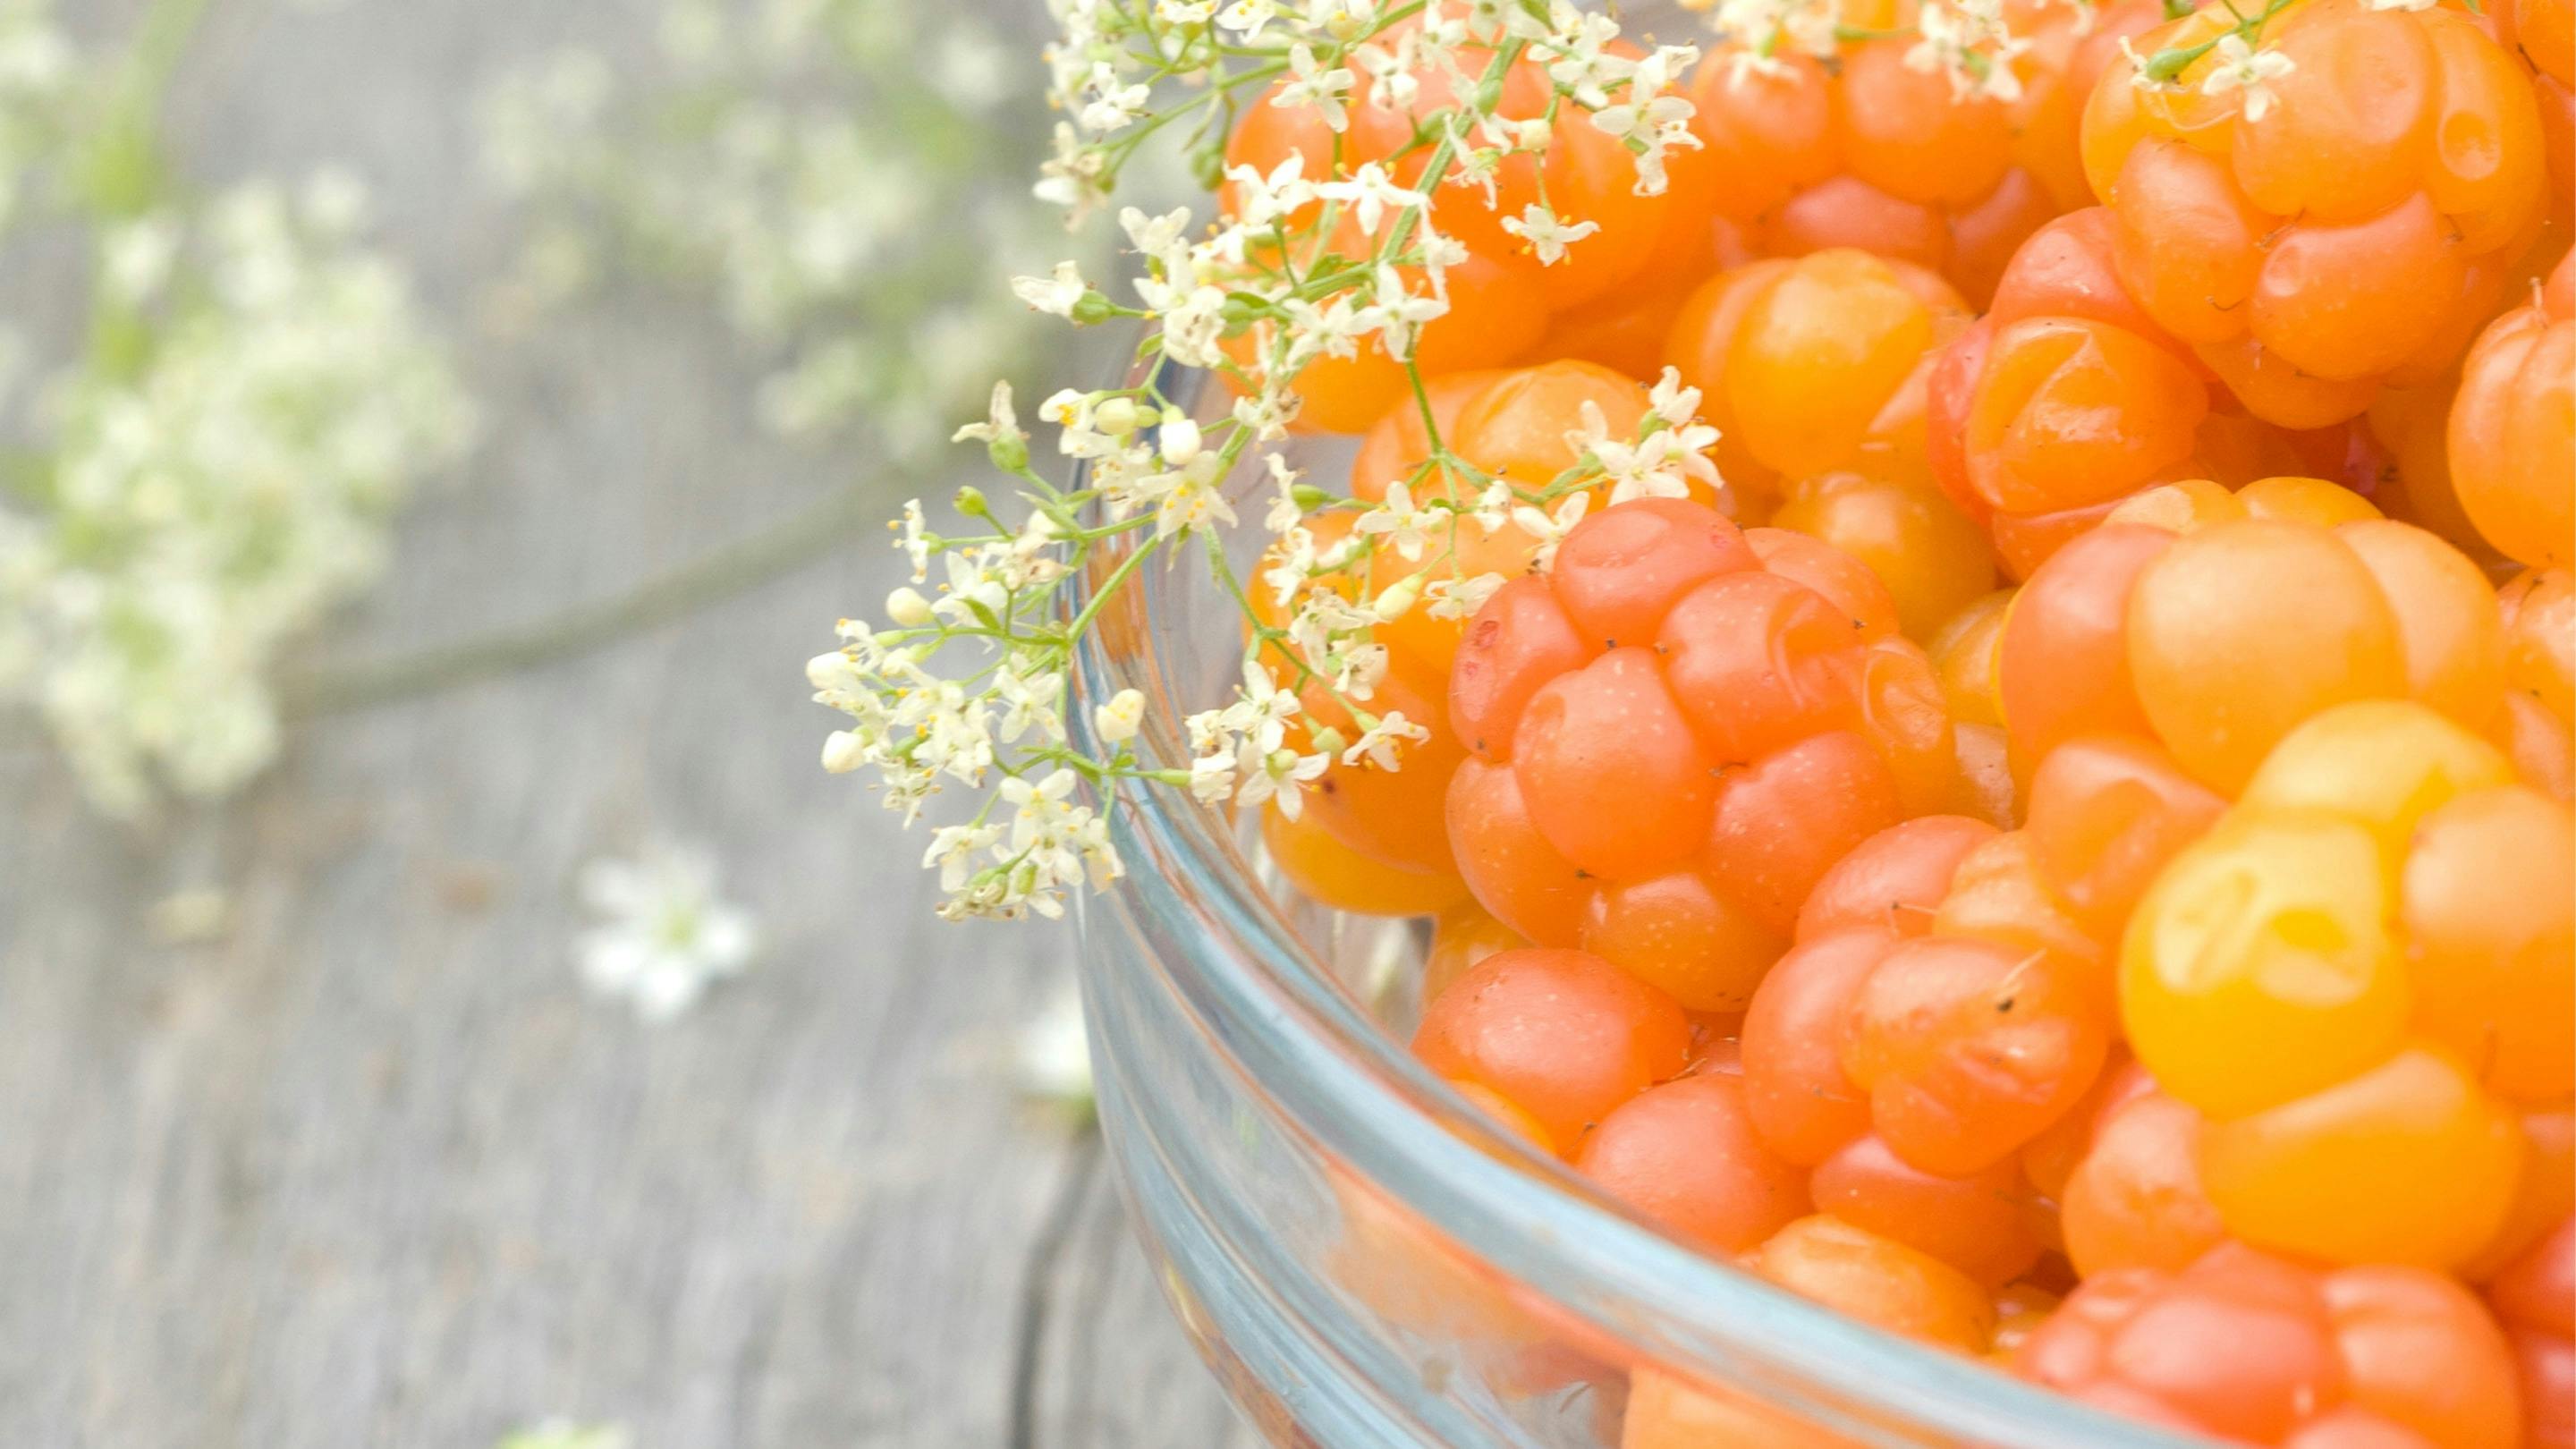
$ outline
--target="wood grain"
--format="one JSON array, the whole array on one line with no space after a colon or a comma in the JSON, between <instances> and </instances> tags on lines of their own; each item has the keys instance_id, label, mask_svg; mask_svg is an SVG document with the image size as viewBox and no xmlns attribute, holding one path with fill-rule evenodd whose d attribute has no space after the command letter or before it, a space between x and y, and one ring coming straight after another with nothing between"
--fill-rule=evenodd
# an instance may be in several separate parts
<instances>
[{"instance_id":1,"label":"wood grain","mask_svg":"<svg viewBox=\"0 0 2576 1449\"><path fill-rule=\"evenodd\" d=\"M883 595L892 557L870 544L691 619L564 666L308 727L273 773L233 805L124 828L88 816L61 767L42 754L0 760L0 1444L474 1449L546 1415L631 1424L638 1448L1006 1445L1036 1448L1211 1449L1245 1442L1159 1303L1093 1148L1020 1104L1007 1077L1010 1037L1070 972L1062 931L941 926L928 917L916 853L854 785L821 777L813 760L829 719L805 702L799 667L836 617ZM360 0L331 10L221 3L170 112L191 175L209 182L341 160L375 181L386 242L413 260L491 419L483 450L406 521L392 576L324 645L347 656L456 638L600 596L809 502L865 460L792 451L762 436L747 403L760 367L695 304L636 288L542 326L492 327L478 286L509 255L512 217L476 180L468 101L499 66L571 41L632 49L652 7L595 0ZM712 845L769 938L761 965L676 1024L653 1029L579 991L568 958L579 864L659 835ZM200 947L156 944L145 916L170 891L210 884L232 893L232 931Z\"/></svg>"}]
</instances>

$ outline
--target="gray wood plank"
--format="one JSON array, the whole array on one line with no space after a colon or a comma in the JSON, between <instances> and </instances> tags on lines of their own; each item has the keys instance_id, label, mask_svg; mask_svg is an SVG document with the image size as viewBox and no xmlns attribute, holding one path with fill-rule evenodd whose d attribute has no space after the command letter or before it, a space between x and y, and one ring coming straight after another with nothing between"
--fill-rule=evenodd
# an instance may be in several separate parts
<instances>
[{"instance_id":1,"label":"gray wood plank","mask_svg":"<svg viewBox=\"0 0 2576 1449\"><path fill-rule=\"evenodd\" d=\"M558 668L306 728L280 768L235 804L128 829L89 817L60 767L41 755L0 755L0 1395L0 1444L475 1447L548 1414L631 1424L639 1447L1002 1445L1022 1381L1031 1445L1201 1448L1243 1442L1164 1311L1086 1149L1014 1096L1009 1041L1070 969L1063 931L942 926L928 918L916 853L856 788L814 768L826 716L804 703L799 668L836 615L883 596L893 560L873 543L675 626ZM475 185L466 101L497 64L569 40L629 44L653 7L607 0L365 0L316 14L272 4L221 4L172 111L193 174L210 181L343 159L376 179L388 240L416 263L493 418L483 452L406 521L394 574L328 643L349 654L454 638L596 597L805 504L865 460L797 453L763 438L748 413L756 365L696 306L639 292L515 334L477 328L476 285L508 252L510 219ZM658 834L712 844L770 939L762 964L675 1025L651 1029L579 991L568 958L579 864ZM144 917L171 890L212 883L232 891L235 929L200 947L156 944ZM1049 1224L1065 1227L1043 1268L1050 1294L1023 1291ZM1023 1332L1024 1304L1053 1299L1044 1333Z\"/></svg>"},{"instance_id":2,"label":"gray wood plank","mask_svg":"<svg viewBox=\"0 0 2576 1449\"><path fill-rule=\"evenodd\" d=\"M1035 1381L1028 1386L1034 1442L1055 1449L1121 1449L1125 1446L1202 1446L1206 1449L1251 1449L1262 1441L1208 1386L1206 1369L1182 1334L1154 1322L1167 1312L1162 1284L1134 1237L1107 1165L1095 1159L1093 1169L1072 1179L1062 1251L1048 1259L1037 1323L1041 1334Z\"/></svg>"}]
</instances>

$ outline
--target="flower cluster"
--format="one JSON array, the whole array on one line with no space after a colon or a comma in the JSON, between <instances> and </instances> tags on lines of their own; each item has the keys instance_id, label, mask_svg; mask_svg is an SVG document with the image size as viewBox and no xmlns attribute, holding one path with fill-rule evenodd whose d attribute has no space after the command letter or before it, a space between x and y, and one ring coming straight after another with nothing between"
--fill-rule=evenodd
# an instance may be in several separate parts
<instances>
[{"instance_id":1,"label":"flower cluster","mask_svg":"<svg viewBox=\"0 0 2576 1449\"><path fill-rule=\"evenodd\" d=\"M96 230L92 346L38 389L24 446L22 489L0 507L0 695L39 707L100 805L127 814L150 803L153 776L188 794L219 794L249 777L275 753L279 712L267 676L281 646L369 582L382 563L387 520L413 481L459 457L473 430L472 409L422 323L401 273L359 241L365 196L350 178L325 172L294 195L271 183L249 183L193 208L161 208Z\"/></svg>"},{"instance_id":2,"label":"flower cluster","mask_svg":"<svg viewBox=\"0 0 2576 1449\"><path fill-rule=\"evenodd\" d=\"M2271 85L2297 68L2292 58L2261 43L2266 23L2286 5L2288 0L2272 0L2251 15L2239 15L2234 25L2214 38L2192 46L2174 47L2141 56L2124 37L2121 47L2132 68L2132 82L2138 89L2153 93L2191 88L2212 98L2240 91L2242 118L2249 123L2260 123L2276 103ZM2373 9L2418 9L2414 0L2369 0ZM2188 86L2188 77L2198 74L2197 87Z\"/></svg>"},{"instance_id":3,"label":"flower cluster","mask_svg":"<svg viewBox=\"0 0 2576 1449\"><path fill-rule=\"evenodd\" d=\"M1024 132L1006 51L962 14L898 0L768 0L747 19L713 0L669 0L659 28L661 79L622 90L606 57L579 50L503 79L484 101L489 169L539 217L518 290L542 303L584 284L609 258L716 293L733 328L783 359L759 399L765 421L786 436L819 437L864 424L878 443L910 456L945 440L938 422L973 404L987 380L1025 349L1027 314L986 296L987 270L1048 245L1044 209L990 182ZM942 233L975 238L972 247L923 242Z\"/></svg>"},{"instance_id":4,"label":"flower cluster","mask_svg":"<svg viewBox=\"0 0 2576 1449\"><path fill-rule=\"evenodd\" d=\"M584 984L598 995L628 999L642 1020L665 1022L692 1007L713 982L747 970L759 948L759 934L751 915L721 896L715 861L704 852L665 844L653 846L638 860L600 859L584 867L578 883L583 902L599 919L575 944L575 961Z\"/></svg>"},{"instance_id":5,"label":"flower cluster","mask_svg":"<svg viewBox=\"0 0 2576 1449\"><path fill-rule=\"evenodd\" d=\"M1920 72L1946 74L1955 98L2015 102L2023 93L2022 81L2014 63L2033 43L2012 29L2003 0L1923 0L1909 24L1889 31L1856 30L1841 23L1835 0L1705 0L1715 32L1730 44L1729 65L1738 84L1751 74L1787 74L1790 56L1801 55L1832 63L1847 41L1876 38L1913 38L1905 63ZM2078 13L2079 25L2089 25L2093 0L2066 0Z\"/></svg>"},{"instance_id":6,"label":"flower cluster","mask_svg":"<svg viewBox=\"0 0 2576 1449\"><path fill-rule=\"evenodd\" d=\"M843 620L840 647L808 664L817 699L852 718L823 748L829 770L869 769L907 823L952 784L979 797L962 821L937 826L925 862L942 873L948 917L1060 914L1066 891L1120 874L1105 815L1126 788L1185 788L1201 801L1299 811L1305 790L1335 764L1392 770L1427 730L1398 709L1373 709L1388 657L1374 632L1415 609L1464 618L1503 581L1458 564L1459 530L1522 526L1544 542L1561 536L1599 496L1677 495L1715 478L1693 393L1668 377L1635 435L1615 435L1596 413L1572 438L1580 463L1540 488L1484 474L1432 437L1430 462L1367 502L1308 485L1277 451L1301 405L1297 379L1317 364L1376 355L1398 365L1430 415L1416 345L1451 308L1448 274L1470 254L1434 217L1448 197L1497 205L1496 177L1512 158L1544 156L1560 128L1582 124L1614 138L1634 160L1638 192L1660 193L1670 150L1697 145L1673 81L1698 55L1692 47L1629 48L1608 16L1538 0L1053 0L1061 34L1046 52L1060 123L1036 191L1078 215L1101 208L1150 137L1181 131L1195 173L1227 193L1216 217L1124 207L1117 222L1140 271L1125 302L1069 262L1014 284L1027 307L1081 324L1142 320L1142 381L1126 388L1055 391L1034 410L1080 473L1069 489L1038 475L1008 387L995 390L986 421L961 429L1013 483L1018 522L978 489L957 499L967 531L943 535L911 504L895 529L918 583L887 599L885 625ZM1069 722L1071 650L1139 566L1192 548L1246 617L1247 648L1234 698L1184 719L1185 758L1139 755L1143 699L1130 691ZM1224 160L1232 119L1256 104L1302 112L1338 138L1380 111L1402 114L1414 139L1393 155L1318 166L1296 153L1265 169ZM1557 263L1593 229L1562 222L1542 200L1498 221L1542 263ZM1221 543L1242 502L1265 491L1268 548L1254 577L1240 577ZM1162 362L1213 374L1233 396L1221 412L1180 407ZM1500 81L1513 66L1533 66L1550 92L1545 115L1505 115ZM1079 613L1067 607L1066 581L1093 580Z\"/></svg>"},{"instance_id":7,"label":"flower cluster","mask_svg":"<svg viewBox=\"0 0 2576 1449\"><path fill-rule=\"evenodd\" d=\"M72 46L53 20L50 0L0 0L0 227L15 219L32 173L57 152L67 92L77 79Z\"/></svg>"}]
</instances>

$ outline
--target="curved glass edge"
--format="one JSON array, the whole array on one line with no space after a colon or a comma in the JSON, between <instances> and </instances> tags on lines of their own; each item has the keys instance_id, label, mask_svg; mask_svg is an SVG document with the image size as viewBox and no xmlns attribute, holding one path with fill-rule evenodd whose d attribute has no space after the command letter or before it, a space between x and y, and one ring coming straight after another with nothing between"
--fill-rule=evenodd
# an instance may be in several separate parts
<instances>
[{"instance_id":1,"label":"curved glass edge","mask_svg":"<svg viewBox=\"0 0 2576 1449\"><path fill-rule=\"evenodd\" d=\"M1128 908L1181 927L1173 936L1198 944L1170 981L1208 1036L1322 1152L1349 1165L1457 1243L1651 1361L1757 1393L1778 1408L1887 1449L1960 1442L2000 1449L2193 1449L2214 1444L2113 1417L1964 1359L1859 1323L1672 1240L1599 1193L1564 1164L1498 1128L1415 1058L1355 999L1261 887L1220 814L1174 789L1137 789L1109 822L1128 874L1116 888ZM1120 658L1097 627L1076 644L1069 724L1076 748L1101 755L1090 706L1136 687L1148 702L1139 751L1163 759L1189 758L1180 719L1197 702L1179 696L1151 646L1156 619L1183 605L1170 569L1137 571L1133 657ZM1199 413L1215 388L1204 375L1163 363L1138 368L1125 386L1157 374L1166 396ZM1122 555L1108 550L1070 584L1068 610L1080 612Z\"/></svg>"}]
</instances>

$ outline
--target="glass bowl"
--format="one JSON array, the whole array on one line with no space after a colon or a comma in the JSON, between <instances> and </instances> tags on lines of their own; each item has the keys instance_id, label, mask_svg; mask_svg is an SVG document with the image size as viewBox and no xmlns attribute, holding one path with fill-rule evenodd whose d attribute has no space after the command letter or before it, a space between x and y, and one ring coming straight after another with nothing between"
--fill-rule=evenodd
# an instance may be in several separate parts
<instances>
[{"instance_id":1,"label":"glass bowl","mask_svg":"<svg viewBox=\"0 0 2576 1449\"><path fill-rule=\"evenodd\" d=\"M1275 1443L1345 1449L1617 1446L1632 1370L1645 1364L1786 1429L1751 1435L1712 1429L1707 1445L2173 1449L2197 1441L2123 1422L2022 1384L1985 1365L1874 1330L1780 1290L1664 1235L1492 1124L1408 1053L1421 927L1325 910L1282 884L1252 830L1175 790L1152 789L1111 816L1126 880L1080 907L1084 991L1102 1127L1134 1221L1179 1318L1240 1409ZM1092 706L1131 686L1148 700L1139 751L1166 762L1189 759L1182 717L1221 702L1241 672L1241 617L1194 557L1141 569L1105 609L1076 657L1074 728L1088 736ZM1290 459L1319 479L1343 476L1349 440L1298 440ZM1119 560L1097 559L1074 609ZM1198 380L1166 377L1166 394L1186 401ZM1233 541L1246 555L1260 546L1255 523ZM1245 496L1236 510L1256 520L1262 500Z\"/></svg>"}]
</instances>

